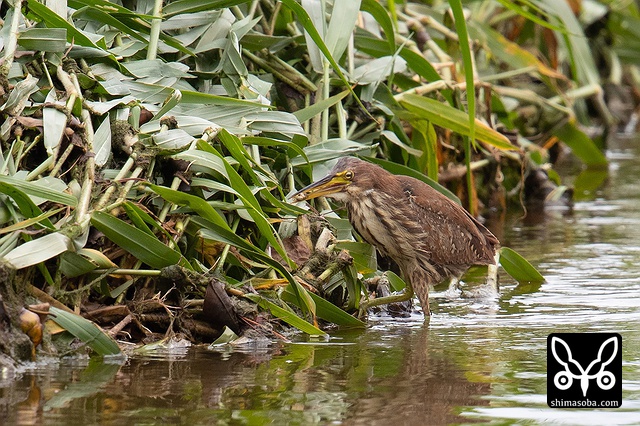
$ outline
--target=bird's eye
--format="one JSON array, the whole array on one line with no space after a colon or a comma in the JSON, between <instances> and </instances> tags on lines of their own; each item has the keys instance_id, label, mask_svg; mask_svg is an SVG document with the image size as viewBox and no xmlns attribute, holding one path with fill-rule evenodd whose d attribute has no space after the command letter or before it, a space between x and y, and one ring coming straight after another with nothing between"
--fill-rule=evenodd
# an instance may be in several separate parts
<instances>
[{"instance_id":1,"label":"bird's eye","mask_svg":"<svg viewBox=\"0 0 640 426\"><path fill-rule=\"evenodd\" d=\"M352 180L354 176L354 173L351 171L346 171L344 175L344 177L348 180Z\"/></svg>"}]
</instances>

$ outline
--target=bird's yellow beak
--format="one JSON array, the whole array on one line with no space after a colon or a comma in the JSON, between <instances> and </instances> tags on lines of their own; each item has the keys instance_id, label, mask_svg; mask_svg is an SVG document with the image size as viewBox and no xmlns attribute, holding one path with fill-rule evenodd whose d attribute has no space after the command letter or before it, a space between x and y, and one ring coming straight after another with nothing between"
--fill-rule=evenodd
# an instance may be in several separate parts
<instances>
[{"instance_id":1,"label":"bird's yellow beak","mask_svg":"<svg viewBox=\"0 0 640 426\"><path fill-rule=\"evenodd\" d=\"M291 199L297 202L316 198L322 196L327 196L342 191L350 182L350 180L346 179L343 172L334 175L330 174L316 182L309 185L291 196Z\"/></svg>"}]
</instances>

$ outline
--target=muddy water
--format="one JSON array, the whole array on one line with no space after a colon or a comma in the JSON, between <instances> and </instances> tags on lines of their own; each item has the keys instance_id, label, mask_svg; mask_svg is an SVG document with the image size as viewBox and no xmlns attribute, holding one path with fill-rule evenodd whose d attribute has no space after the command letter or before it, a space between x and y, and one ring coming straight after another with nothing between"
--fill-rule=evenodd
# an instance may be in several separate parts
<instances>
[{"instance_id":1,"label":"muddy water","mask_svg":"<svg viewBox=\"0 0 640 426\"><path fill-rule=\"evenodd\" d=\"M199 347L156 356L136 356L124 361L74 360L26 369L17 381L0 377L0 424L88 425L93 424L347 424L351 425L392 424L584 424L589 425L640 424L640 151L637 140L616 141L608 154L611 164L607 180L598 189L579 191L573 211L553 210L526 220L510 218L501 239L535 264L548 280L540 285L518 285L504 276L500 299L451 298L443 288L433 295L431 324L424 325L420 316L404 319L374 317L366 331L333 331L329 341L303 341L242 350L213 352ZM546 404L546 341L548 333L570 331L588 332L611 331L623 335L623 404L618 409L551 409Z\"/></svg>"}]
</instances>

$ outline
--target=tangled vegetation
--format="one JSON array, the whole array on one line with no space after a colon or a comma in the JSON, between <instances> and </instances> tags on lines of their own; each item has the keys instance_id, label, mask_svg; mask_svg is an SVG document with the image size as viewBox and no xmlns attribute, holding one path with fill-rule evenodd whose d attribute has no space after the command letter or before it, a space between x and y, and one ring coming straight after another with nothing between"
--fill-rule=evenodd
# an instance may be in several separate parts
<instances>
[{"instance_id":1,"label":"tangled vegetation","mask_svg":"<svg viewBox=\"0 0 640 426\"><path fill-rule=\"evenodd\" d=\"M363 326L355 314L369 282L379 277L374 248L353 236L349 223L322 200L311 211L286 197L327 171L326 162L345 155L358 155L393 172L415 176L464 204L474 215L565 199L570 194L553 165L569 148L589 171L607 164L601 148L584 132L585 126L596 126L604 132L630 120L637 83L638 10L633 2L533 0L434 1L428 2L291 0L61 1L14 0L2 3L2 62L0 66L0 194L1 318L22 325L31 335L39 336L42 321L50 314L48 331L63 342L69 331L101 354L120 352L111 338L145 343L179 331L193 341L214 341L226 326L239 334L247 329L274 330L274 317L308 334L325 334L317 320L344 326ZM538 273L513 251L502 250L502 267L518 281L541 279ZM611 86L623 108L611 109L603 88ZM393 289L403 286L399 276L387 275ZM3 347L3 351L19 358L21 351ZM22 308L37 299L46 305Z\"/></svg>"}]
</instances>

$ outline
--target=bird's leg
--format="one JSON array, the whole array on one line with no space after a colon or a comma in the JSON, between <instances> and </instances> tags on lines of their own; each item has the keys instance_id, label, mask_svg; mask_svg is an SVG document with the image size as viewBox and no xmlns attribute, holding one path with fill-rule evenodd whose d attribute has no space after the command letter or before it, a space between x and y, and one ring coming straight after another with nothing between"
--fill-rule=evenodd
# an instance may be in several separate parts
<instances>
[{"instance_id":1,"label":"bird's leg","mask_svg":"<svg viewBox=\"0 0 640 426\"><path fill-rule=\"evenodd\" d=\"M403 302L411 299L414 295L414 291L411 285L407 284L405 288L402 293L371 299L360 304L360 308L359 317L361 317L368 309L373 307L392 303Z\"/></svg>"},{"instance_id":2,"label":"bird's leg","mask_svg":"<svg viewBox=\"0 0 640 426\"><path fill-rule=\"evenodd\" d=\"M492 265L488 265L487 279L486 282L494 292L497 295L499 295L498 271L498 267L500 256L500 252L498 251L494 257L496 263Z\"/></svg>"},{"instance_id":3,"label":"bird's leg","mask_svg":"<svg viewBox=\"0 0 640 426\"><path fill-rule=\"evenodd\" d=\"M454 276L450 278L448 290L447 292L451 294L455 294L460 292L460 277Z\"/></svg>"}]
</instances>

